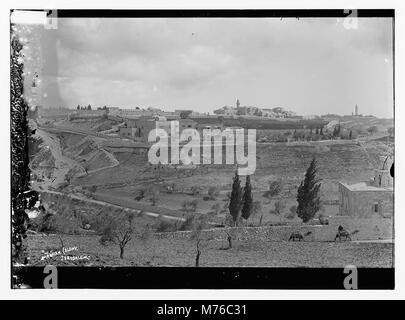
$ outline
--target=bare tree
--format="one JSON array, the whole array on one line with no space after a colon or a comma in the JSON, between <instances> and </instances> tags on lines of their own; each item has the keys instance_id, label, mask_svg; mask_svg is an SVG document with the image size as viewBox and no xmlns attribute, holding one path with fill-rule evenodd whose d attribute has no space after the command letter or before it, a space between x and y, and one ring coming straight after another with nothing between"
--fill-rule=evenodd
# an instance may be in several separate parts
<instances>
[{"instance_id":1,"label":"bare tree","mask_svg":"<svg viewBox=\"0 0 405 320\"><path fill-rule=\"evenodd\" d=\"M120 250L120 258L123 259L126 245L131 241L134 232L133 225L133 220L136 215L132 212L125 212L123 210L118 214L113 217L107 220L106 224L103 229L102 238L101 236L100 242L105 245L109 242L115 243L119 246Z\"/></svg>"},{"instance_id":2,"label":"bare tree","mask_svg":"<svg viewBox=\"0 0 405 320\"><path fill-rule=\"evenodd\" d=\"M257 200L253 202L252 215L251 214L253 220L260 212L261 212L262 208L261 202L258 200Z\"/></svg>"},{"instance_id":3,"label":"bare tree","mask_svg":"<svg viewBox=\"0 0 405 320\"><path fill-rule=\"evenodd\" d=\"M201 253L199 246L199 245L201 241L199 238L196 243L196 247L197 251L195 261L195 266L198 267L199 267L199 261Z\"/></svg>"},{"instance_id":4,"label":"bare tree","mask_svg":"<svg viewBox=\"0 0 405 320\"><path fill-rule=\"evenodd\" d=\"M190 237L190 240L195 241L196 246L195 267L199 267L200 265L200 258L201 254L200 245L203 240L202 237L202 230L206 227L207 223L207 219L205 215L201 215L197 220L194 225L194 229Z\"/></svg>"},{"instance_id":5,"label":"bare tree","mask_svg":"<svg viewBox=\"0 0 405 320\"><path fill-rule=\"evenodd\" d=\"M150 200L153 206L157 206L156 205L160 200L160 191L156 189L152 190L151 193Z\"/></svg>"},{"instance_id":6,"label":"bare tree","mask_svg":"<svg viewBox=\"0 0 405 320\"><path fill-rule=\"evenodd\" d=\"M225 231L227 235L228 247L228 249L231 249L232 247L232 237L229 232Z\"/></svg>"},{"instance_id":7,"label":"bare tree","mask_svg":"<svg viewBox=\"0 0 405 320\"><path fill-rule=\"evenodd\" d=\"M283 200L279 200L275 202L274 206L274 210L272 210L269 212L278 216L281 222L282 217L282 213L285 207L285 202Z\"/></svg>"}]
</instances>

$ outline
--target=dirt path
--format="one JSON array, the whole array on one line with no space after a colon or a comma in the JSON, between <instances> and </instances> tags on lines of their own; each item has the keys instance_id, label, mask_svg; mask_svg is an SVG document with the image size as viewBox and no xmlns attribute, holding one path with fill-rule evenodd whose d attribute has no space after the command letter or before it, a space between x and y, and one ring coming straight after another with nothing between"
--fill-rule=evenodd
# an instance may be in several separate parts
<instances>
[{"instance_id":1,"label":"dirt path","mask_svg":"<svg viewBox=\"0 0 405 320\"><path fill-rule=\"evenodd\" d=\"M65 182L65 176L69 170L77 166L81 166L77 162L67 156L63 155L59 139L56 136L38 128L35 134L42 139L44 148L48 148L52 155L54 159L54 169L52 174L50 178L45 177L43 182L34 181L32 185L35 190L36 186L38 188L40 185L43 189L48 190L53 188L57 188L60 184Z\"/></svg>"},{"instance_id":2,"label":"dirt path","mask_svg":"<svg viewBox=\"0 0 405 320\"><path fill-rule=\"evenodd\" d=\"M156 218L161 217L170 220L181 221L185 221L185 218L176 216L167 215L155 212L140 209L134 206L125 206L121 205L114 201L103 201L99 200L89 199L83 196L81 196L73 195L55 191L48 191L47 189L47 192L55 194L57 194L69 197L72 199L75 199L88 202L89 203L105 205L116 207L122 209L129 209L137 211L138 213L141 212L145 215L151 217Z\"/></svg>"},{"instance_id":3,"label":"dirt path","mask_svg":"<svg viewBox=\"0 0 405 320\"><path fill-rule=\"evenodd\" d=\"M364 147L364 142L366 141L362 141L358 140L358 144L364 153L366 155L367 159L368 162L371 167L375 167L376 164L374 162L372 158L368 152L365 146Z\"/></svg>"}]
</instances>

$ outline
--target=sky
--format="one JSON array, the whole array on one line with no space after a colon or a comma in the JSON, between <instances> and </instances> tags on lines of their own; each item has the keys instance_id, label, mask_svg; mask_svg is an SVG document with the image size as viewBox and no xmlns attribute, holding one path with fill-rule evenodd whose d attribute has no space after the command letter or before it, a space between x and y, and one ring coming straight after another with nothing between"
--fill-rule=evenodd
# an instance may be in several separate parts
<instances>
[{"instance_id":1,"label":"sky","mask_svg":"<svg viewBox=\"0 0 405 320\"><path fill-rule=\"evenodd\" d=\"M213 18L83 19L58 19L58 29L41 30L41 45L43 64L42 76L44 97L42 103L46 107L75 107L79 105L106 106L117 106L122 108L155 107L170 111L176 109L191 109L201 112L211 112L225 105L235 105L236 99L240 99L241 104L269 108L280 106L303 115L335 113L340 114L351 114L358 103L360 114L393 117L393 71L392 20L388 18L358 18L357 28L348 28L343 19L329 18L304 19L254 18Z\"/></svg>"}]
</instances>

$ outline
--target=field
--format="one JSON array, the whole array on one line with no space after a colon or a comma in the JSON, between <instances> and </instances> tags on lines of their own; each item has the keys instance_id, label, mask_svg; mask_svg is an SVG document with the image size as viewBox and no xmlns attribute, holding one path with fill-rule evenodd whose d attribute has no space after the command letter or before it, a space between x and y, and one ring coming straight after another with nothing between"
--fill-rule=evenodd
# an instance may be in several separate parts
<instances>
[{"instance_id":1,"label":"field","mask_svg":"<svg viewBox=\"0 0 405 320\"><path fill-rule=\"evenodd\" d=\"M222 267L226 266L241 267L249 266L260 267L342 267L350 264L359 267L380 267L385 268L392 267L393 243L344 242L340 243L328 242L291 242L257 241L253 239L246 241L236 241L231 249L225 250L227 245L226 241L217 240L205 241L201 244L201 250L200 267ZM52 263L58 265L69 264L94 266L103 265L164 266L173 266L194 267L196 248L195 241L182 239L159 239L151 238L146 241L136 240L129 243L125 251L125 259L119 259L119 246L103 246L99 244L97 236L62 236L65 247L78 247L77 252L73 255L89 255L91 259L73 263L61 261L58 257L49 259L40 260L44 254L41 250L57 249L61 246L58 237L52 236L29 236L28 247L32 265L42 265Z\"/></svg>"},{"instance_id":2,"label":"field","mask_svg":"<svg viewBox=\"0 0 405 320\"><path fill-rule=\"evenodd\" d=\"M51 153L43 145L35 147L38 155L33 155L34 170L38 175L46 169L46 174L39 175L46 181L37 183L39 190L55 190L84 199L87 204L77 201L71 203L67 196L61 203L73 212L82 213L90 219L88 232L74 235L61 235L65 247L73 246L78 248L74 254L88 256L89 260L61 261L57 258L50 258L55 264L162 266L195 266L196 242L167 234L162 237L153 232L158 224L157 215L163 215L177 226L190 214L209 214L211 226L224 225L226 221L228 199L235 170L235 165L202 165L195 168L157 167L149 163L144 147L115 137L85 135L75 132L76 128L96 131L96 128L108 129L111 123L98 121L93 123L73 123L71 132L62 131L56 134L40 130L41 138L50 148ZM338 181L350 183L370 180L376 167L380 165L379 156L386 154L391 146L391 142L385 139L364 139L360 141L354 140L281 143L258 143L256 147L256 171L251 177L253 200L261 203L261 209L245 223L243 227L283 225L287 228L307 228L298 217L288 217L291 207L296 205L297 189L312 158L316 157L318 164L318 175L322 184L320 191L323 204L322 214L329 217L330 226L322 228L323 231L306 238L304 242L287 242L291 229L276 237L248 237L244 239L234 238L232 249L227 249L227 241L221 238L205 239L200 246L201 251L200 266L336 267L353 264L359 267L391 267L393 263L392 219L377 217L359 220L339 216L338 197ZM135 222L140 230L146 227L151 233L147 239L133 239L125 249L124 259L119 259L119 249L117 245L104 246L99 243L99 236L95 235L95 220L90 217L104 206L106 211L115 212L109 204L141 211ZM50 259L40 260L45 253L40 251L58 250L61 244L59 236L38 234L29 236L29 252L32 264L48 264ZM332 242L339 224L351 231L359 230L352 242ZM270 199L263 195L269 190L269 183L282 179L282 189L279 195ZM183 202L197 201L195 213L183 211ZM275 201L283 200L285 204L280 215L274 214ZM212 198L207 197L209 188L215 186L219 192ZM47 165L52 162L65 164L60 168ZM48 207L57 213L58 202ZM69 181L60 183L68 175ZM151 200L154 193L158 194L155 200ZM212 215L215 204L218 210ZM169 193L167 186L174 187ZM241 177L242 186L246 180Z\"/></svg>"}]
</instances>

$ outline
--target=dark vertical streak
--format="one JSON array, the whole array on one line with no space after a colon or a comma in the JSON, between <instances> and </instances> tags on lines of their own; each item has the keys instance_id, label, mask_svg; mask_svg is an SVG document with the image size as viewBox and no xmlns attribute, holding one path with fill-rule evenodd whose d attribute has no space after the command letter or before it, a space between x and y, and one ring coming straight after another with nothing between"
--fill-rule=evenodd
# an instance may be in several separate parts
<instances>
[{"instance_id":1,"label":"dark vertical streak","mask_svg":"<svg viewBox=\"0 0 405 320\"><path fill-rule=\"evenodd\" d=\"M18 264L27 264L28 260L25 241L28 218L25 210L28 206L27 198L29 189L30 171L28 166L29 162L28 151L28 138L29 138L27 117L28 107L23 95L24 93L23 62L19 60L22 56L21 51L23 47L14 31L11 29L10 39L11 43L10 52L10 87L11 115L10 130L11 152L11 229L11 237L12 267ZM22 279L16 279L15 269L13 267L12 270L14 286L19 283Z\"/></svg>"}]
</instances>

